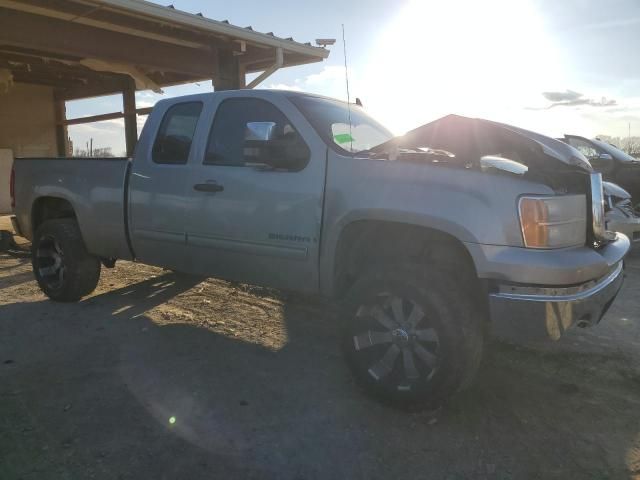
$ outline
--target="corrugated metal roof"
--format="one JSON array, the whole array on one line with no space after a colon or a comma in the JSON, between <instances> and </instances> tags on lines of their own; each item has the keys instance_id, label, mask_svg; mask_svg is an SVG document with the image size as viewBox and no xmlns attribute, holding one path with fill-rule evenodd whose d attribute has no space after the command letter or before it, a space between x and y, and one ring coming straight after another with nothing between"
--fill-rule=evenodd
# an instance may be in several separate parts
<instances>
[{"instance_id":1,"label":"corrugated metal roof","mask_svg":"<svg viewBox=\"0 0 640 480\"><path fill-rule=\"evenodd\" d=\"M172 5L164 6L143 0L90 0L95 4L118 10L123 13L128 12L135 15L143 15L147 18L151 17L162 21L181 25L207 32L224 35L234 39L243 40L251 43L283 48L288 51L309 55L314 57L327 58L330 52L324 47L314 46L309 42L305 43L297 42L291 37L283 38L275 36L273 32L263 33L255 31L249 26L244 28L230 24L228 20L219 21L204 16L200 13L194 14L177 9Z\"/></svg>"}]
</instances>

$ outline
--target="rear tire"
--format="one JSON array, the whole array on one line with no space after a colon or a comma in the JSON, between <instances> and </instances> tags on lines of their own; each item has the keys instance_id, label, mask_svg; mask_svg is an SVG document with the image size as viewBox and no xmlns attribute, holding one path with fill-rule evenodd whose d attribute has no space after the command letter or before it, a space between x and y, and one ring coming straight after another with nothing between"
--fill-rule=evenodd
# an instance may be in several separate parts
<instances>
[{"instance_id":1,"label":"rear tire","mask_svg":"<svg viewBox=\"0 0 640 480\"><path fill-rule=\"evenodd\" d=\"M33 271L40 288L51 300L63 302L75 302L94 291L99 280L101 269L101 264L98 258L89 254L86 249L77 222L72 219L55 219L46 221L37 229L32 244L32 263Z\"/></svg>"},{"instance_id":2,"label":"rear tire","mask_svg":"<svg viewBox=\"0 0 640 480\"><path fill-rule=\"evenodd\" d=\"M398 265L379 268L364 275L356 281L347 296L344 309L345 323L343 346L348 362L357 381L365 390L376 398L397 407L410 410L437 409L457 391L472 383L481 360L484 341L482 310L474 307L471 297L449 274L423 266L419 267Z\"/></svg>"}]
</instances>

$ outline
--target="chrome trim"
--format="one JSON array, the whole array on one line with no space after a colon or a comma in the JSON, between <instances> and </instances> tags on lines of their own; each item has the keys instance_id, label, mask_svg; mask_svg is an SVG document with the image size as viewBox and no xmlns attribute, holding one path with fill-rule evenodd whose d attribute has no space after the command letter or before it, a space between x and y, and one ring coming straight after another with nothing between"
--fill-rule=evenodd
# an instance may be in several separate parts
<instances>
[{"instance_id":1,"label":"chrome trim","mask_svg":"<svg viewBox=\"0 0 640 480\"><path fill-rule=\"evenodd\" d=\"M308 258L309 251L308 247L300 246L281 245L272 243L247 241L242 239L200 235L188 234L187 244L193 246L216 249L241 254L285 258L297 260L304 260Z\"/></svg>"},{"instance_id":2,"label":"chrome trim","mask_svg":"<svg viewBox=\"0 0 640 480\"><path fill-rule=\"evenodd\" d=\"M583 300L598 293L607 287L612 283L622 274L624 262L620 261L611 273L599 280L593 281L577 287L558 288L540 287L530 287L506 286L512 290L509 292L497 292L489 293L491 297L504 299L515 300L541 302L570 302ZM525 291L530 292L534 291L537 293L516 293L519 291Z\"/></svg>"},{"instance_id":3,"label":"chrome trim","mask_svg":"<svg viewBox=\"0 0 640 480\"><path fill-rule=\"evenodd\" d=\"M590 176L591 196L592 222L592 226L595 239L599 241L609 241L615 238L615 233L609 232L606 229L605 210L605 203L604 188L601 173L591 173Z\"/></svg>"}]
</instances>

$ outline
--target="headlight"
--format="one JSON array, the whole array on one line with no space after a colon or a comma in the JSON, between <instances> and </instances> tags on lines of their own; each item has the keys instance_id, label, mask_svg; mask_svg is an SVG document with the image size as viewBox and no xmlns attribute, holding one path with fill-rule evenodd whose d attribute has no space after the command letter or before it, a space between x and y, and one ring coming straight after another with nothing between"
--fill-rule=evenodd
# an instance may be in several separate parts
<instances>
[{"instance_id":1,"label":"headlight","mask_svg":"<svg viewBox=\"0 0 640 480\"><path fill-rule=\"evenodd\" d=\"M559 248L586 244L586 197L582 195L568 195L566 196L525 196L520 198L518 206L524 245L529 248Z\"/></svg>"}]
</instances>

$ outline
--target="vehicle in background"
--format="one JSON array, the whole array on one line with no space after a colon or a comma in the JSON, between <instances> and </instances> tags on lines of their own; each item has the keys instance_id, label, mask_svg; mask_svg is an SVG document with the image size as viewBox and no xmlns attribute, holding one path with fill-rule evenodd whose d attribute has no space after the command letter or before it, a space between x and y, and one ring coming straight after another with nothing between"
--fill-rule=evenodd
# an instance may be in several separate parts
<instances>
[{"instance_id":1,"label":"vehicle in background","mask_svg":"<svg viewBox=\"0 0 640 480\"><path fill-rule=\"evenodd\" d=\"M589 160L595 171L602 173L604 180L615 183L631 193L634 205L640 203L640 160L635 158L616 147L608 143L598 139L590 139L575 135L565 135L564 138L558 139L577 149Z\"/></svg>"},{"instance_id":2,"label":"vehicle in background","mask_svg":"<svg viewBox=\"0 0 640 480\"><path fill-rule=\"evenodd\" d=\"M625 190L616 184L609 182L603 182L604 193L605 197L605 217L608 230L624 233L633 243L640 242L640 211L633 205L631 195Z\"/></svg>"},{"instance_id":3,"label":"vehicle in background","mask_svg":"<svg viewBox=\"0 0 640 480\"><path fill-rule=\"evenodd\" d=\"M605 230L602 179L578 151L559 141L527 131L487 121L449 116L397 138L358 106L301 92L238 90L168 99L158 102L146 122L133 158L51 159L16 159L11 189L17 231L32 240L32 269L43 292L55 301L76 301L96 288L102 266L113 267L117 259L134 260L179 271L325 296L338 301L342 311L344 349L356 379L377 397L404 406L438 407L452 394L471 383L479 366L488 332L519 339L558 339L568 328L598 324L623 283L623 259L629 248L628 238Z\"/></svg>"}]
</instances>

